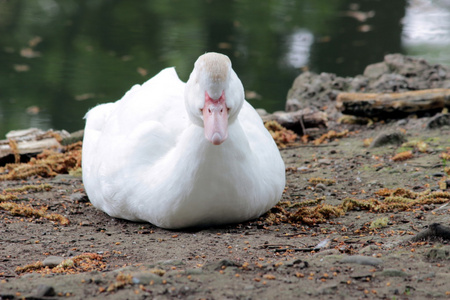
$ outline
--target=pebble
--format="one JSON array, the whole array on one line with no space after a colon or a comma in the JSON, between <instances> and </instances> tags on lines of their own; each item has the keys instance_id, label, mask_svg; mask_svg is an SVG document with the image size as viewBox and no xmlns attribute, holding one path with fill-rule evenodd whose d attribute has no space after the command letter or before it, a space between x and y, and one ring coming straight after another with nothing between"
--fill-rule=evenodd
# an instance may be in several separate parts
<instances>
[{"instance_id":1,"label":"pebble","mask_svg":"<svg viewBox=\"0 0 450 300\"><path fill-rule=\"evenodd\" d=\"M221 267L238 267L242 266L240 264L233 261L226 259L224 259L216 263L212 263L205 266L206 269L219 270L223 268Z\"/></svg>"},{"instance_id":2,"label":"pebble","mask_svg":"<svg viewBox=\"0 0 450 300\"><path fill-rule=\"evenodd\" d=\"M400 132L383 132L376 137L375 137L373 141L370 145L370 148L378 147L388 145L399 145L407 141L405 134L404 134Z\"/></svg>"},{"instance_id":3,"label":"pebble","mask_svg":"<svg viewBox=\"0 0 450 300\"><path fill-rule=\"evenodd\" d=\"M54 288L51 286L50 286L42 284L37 287L37 288L34 295L36 298L47 297L51 297L56 295Z\"/></svg>"},{"instance_id":4,"label":"pebble","mask_svg":"<svg viewBox=\"0 0 450 300\"><path fill-rule=\"evenodd\" d=\"M383 263L383 262L381 259L373 257L357 255L352 255L354 256L346 256L341 259L340 263L354 263L362 265L366 265L377 266Z\"/></svg>"},{"instance_id":5,"label":"pebble","mask_svg":"<svg viewBox=\"0 0 450 300\"><path fill-rule=\"evenodd\" d=\"M444 247L442 248L437 248L429 249L425 254L425 255L428 259L437 260L450 260L450 247Z\"/></svg>"},{"instance_id":6,"label":"pebble","mask_svg":"<svg viewBox=\"0 0 450 300\"><path fill-rule=\"evenodd\" d=\"M140 284L147 285L153 282L153 284L160 284L164 281L163 280L161 277L161 276L151 273L145 272L141 273L133 274L132 281L135 284Z\"/></svg>"},{"instance_id":7,"label":"pebble","mask_svg":"<svg viewBox=\"0 0 450 300\"><path fill-rule=\"evenodd\" d=\"M419 282L422 281L430 279L436 277L436 274L434 272L430 272L430 273L420 276L418 279Z\"/></svg>"},{"instance_id":8,"label":"pebble","mask_svg":"<svg viewBox=\"0 0 450 300\"><path fill-rule=\"evenodd\" d=\"M55 267L61 263L65 260L65 258L57 256L48 256L45 260L44 258L43 265L46 266L47 266L51 268Z\"/></svg>"},{"instance_id":9,"label":"pebble","mask_svg":"<svg viewBox=\"0 0 450 300\"><path fill-rule=\"evenodd\" d=\"M407 273L401 270L393 269L386 269L380 272L375 273L376 276L396 277L405 277L409 276Z\"/></svg>"},{"instance_id":10,"label":"pebble","mask_svg":"<svg viewBox=\"0 0 450 300\"><path fill-rule=\"evenodd\" d=\"M450 124L450 114L438 114L433 117L427 122L426 127L428 129L434 129L441 128L445 126L449 126Z\"/></svg>"},{"instance_id":11,"label":"pebble","mask_svg":"<svg viewBox=\"0 0 450 300\"><path fill-rule=\"evenodd\" d=\"M324 286L319 289L319 293L323 295L335 295L337 290L338 290L338 285L334 283L326 286Z\"/></svg>"},{"instance_id":12,"label":"pebble","mask_svg":"<svg viewBox=\"0 0 450 300\"><path fill-rule=\"evenodd\" d=\"M318 183L315 187L315 189L320 190L325 190L326 188L326 186L324 184L320 183Z\"/></svg>"},{"instance_id":13,"label":"pebble","mask_svg":"<svg viewBox=\"0 0 450 300\"><path fill-rule=\"evenodd\" d=\"M165 260L157 262L157 264L163 265L178 266L186 264L181 260L178 260L170 259L169 260Z\"/></svg>"},{"instance_id":14,"label":"pebble","mask_svg":"<svg viewBox=\"0 0 450 300\"><path fill-rule=\"evenodd\" d=\"M89 200L86 194L78 192L70 195L70 200L74 202L84 203L89 202Z\"/></svg>"}]
</instances>

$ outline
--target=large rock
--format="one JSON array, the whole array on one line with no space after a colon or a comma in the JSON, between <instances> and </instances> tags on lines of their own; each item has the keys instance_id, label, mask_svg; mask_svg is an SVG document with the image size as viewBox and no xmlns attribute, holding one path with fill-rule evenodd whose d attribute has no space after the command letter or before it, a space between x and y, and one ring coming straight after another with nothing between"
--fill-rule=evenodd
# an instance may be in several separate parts
<instances>
[{"instance_id":1,"label":"large rock","mask_svg":"<svg viewBox=\"0 0 450 300\"><path fill-rule=\"evenodd\" d=\"M311 107L327 113L328 119L335 120L341 116L341 113L336 110L335 103L338 94L342 92L362 92L366 93L373 92L381 93L402 92L426 89L445 88L450 88L450 68L440 65L436 65L430 64L423 59L409 57L399 54L390 54L385 56L383 61L369 65L365 69L363 75L358 75L354 78L348 77L344 78L328 73L317 74L310 72L305 72L301 74L295 79L291 88L288 93L285 110L288 112L292 112Z\"/></svg>"}]
</instances>

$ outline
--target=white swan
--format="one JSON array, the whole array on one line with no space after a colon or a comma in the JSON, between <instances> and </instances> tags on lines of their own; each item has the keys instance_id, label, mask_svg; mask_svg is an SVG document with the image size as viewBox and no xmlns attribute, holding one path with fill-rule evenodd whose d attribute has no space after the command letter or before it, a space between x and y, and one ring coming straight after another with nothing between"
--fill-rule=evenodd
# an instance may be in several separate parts
<instances>
[{"instance_id":1,"label":"white swan","mask_svg":"<svg viewBox=\"0 0 450 300\"><path fill-rule=\"evenodd\" d=\"M146 221L160 227L172 229L196 226L204 226L240 222L258 217L278 202L285 186L285 167L277 147L258 114L244 98L244 90L241 82L232 68L228 56L216 53L207 53L199 57L186 84L179 80L174 68L165 69L142 85L135 85L118 102L99 105L87 112L82 155L83 183L88 196L93 205L111 216L136 221Z\"/></svg>"}]
</instances>

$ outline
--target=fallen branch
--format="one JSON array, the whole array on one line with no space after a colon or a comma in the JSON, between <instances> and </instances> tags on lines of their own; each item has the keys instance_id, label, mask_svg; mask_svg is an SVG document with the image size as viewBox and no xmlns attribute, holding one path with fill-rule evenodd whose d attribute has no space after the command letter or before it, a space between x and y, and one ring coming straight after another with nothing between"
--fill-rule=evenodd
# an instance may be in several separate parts
<instances>
[{"instance_id":1,"label":"fallen branch","mask_svg":"<svg viewBox=\"0 0 450 300\"><path fill-rule=\"evenodd\" d=\"M336 106L342 113L347 114L372 118L372 117L385 118L401 118L407 115L417 113L422 114L428 112L436 112L441 110L446 107L450 107L450 89L429 89L425 90L413 91L394 93L340 93L337 97L336 102Z\"/></svg>"},{"instance_id":2,"label":"fallen branch","mask_svg":"<svg viewBox=\"0 0 450 300\"><path fill-rule=\"evenodd\" d=\"M326 128L327 126L327 115L326 113L309 108L305 108L294 112L285 112L279 111L269 115L263 116L262 118L264 122L271 121L275 121L284 127L291 130L300 135L304 135L307 128L315 128L319 127Z\"/></svg>"}]
</instances>

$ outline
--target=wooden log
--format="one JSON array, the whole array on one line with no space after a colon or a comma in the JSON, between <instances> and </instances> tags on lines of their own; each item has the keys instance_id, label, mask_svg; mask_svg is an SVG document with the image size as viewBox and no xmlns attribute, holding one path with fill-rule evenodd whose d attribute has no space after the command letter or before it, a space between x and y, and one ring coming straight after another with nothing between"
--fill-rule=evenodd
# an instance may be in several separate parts
<instances>
[{"instance_id":1,"label":"wooden log","mask_svg":"<svg viewBox=\"0 0 450 300\"><path fill-rule=\"evenodd\" d=\"M416 114L421 115L427 113L432 113L440 111L445 107L450 107L450 89L428 89L426 90L413 91L394 93L340 93L337 97L336 106L342 113L347 114L372 118L372 117L385 118L401 118L411 114Z\"/></svg>"},{"instance_id":2,"label":"wooden log","mask_svg":"<svg viewBox=\"0 0 450 300\"><path fill-rule=\"evenodd\" d=\"M304 129L308 128L327 127L327 114L324 112L309 108L305 108L294 112L287 112L279 111L272 114L263 116L262 118L264 122L274 120L284 127L293 131L300 135L304 134Z\"/></svg>"},{"instance_id":3,"label":"wooden log","mask_svg":"<svg viewBox=\"0 0 450 300\"><path fill-rule=\"evenodd\" d=\"M32 154L36 154L41 152L45 149L57 149L62 148L60 141L63 138L70 135L65 131L57 131L49 130L45 132L39 129L31 128L31 129L12 131L6 135L7 139L3 140L0 140L0 166L10 161L5 158L13 154L15 161L19 160L16 158L21 155Z\"/></svg>"}]
</instances>

